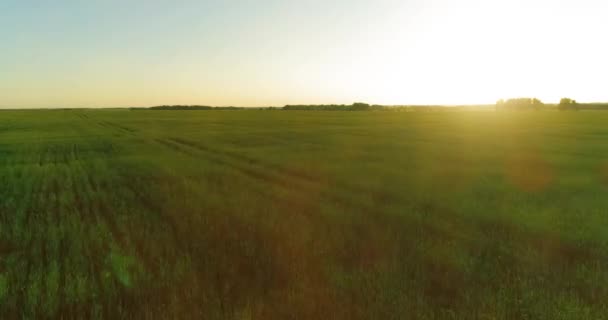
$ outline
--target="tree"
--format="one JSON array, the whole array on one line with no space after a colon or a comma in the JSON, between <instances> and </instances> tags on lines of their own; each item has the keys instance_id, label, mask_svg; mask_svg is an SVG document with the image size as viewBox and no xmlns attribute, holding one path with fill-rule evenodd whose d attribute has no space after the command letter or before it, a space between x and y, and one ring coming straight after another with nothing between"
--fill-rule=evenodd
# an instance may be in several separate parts
<instances>
[{"instance_id":1,"label":"tree","mask_svg":"<svg viewBox=\"0 0 608 320\"><path fill-rule=\"evenodd\" d=\"M352 110L355 111L365 111L370 109L370 105L366 103L357 102L352 105Z\"/></svg>"},{"instance_id":2,"label":"tree","mask_svg":"<svg viewBox=\"0 0 608 320\"><path fill-rule=\"evenodd\" d=\"M544 107L544 103L542 103L539 99L535 98L517 98L515 99L509 99L505 101L501 99L496 104L496 109L499 110L538 110Z\"/></svg>"},{"instance_id":3,"label":"tree","mask_svg":"<svg viewBox=\"0 0 608 320\"><path fill-rule=\"evenodd\" d=\"M530 102L532 108L537 110L543 107L545 105L539 99L535 98L532 98Z\"/></svg>"},{"instance_id":4,"label":"tree","mask_svg":"<svg viewBox=\"0 0 608 320\"><path fill-rule=\"evenodd\" d=\"M578 110L579 108L578 104L575 100L568 98L562 98L559 103L558 108L560 110Z\"/></svg>"},{"instance_id":5,"label":"tree","mask_svg":"<svg viewBox=\"0 0 608 320\"><path fill-rule=\"evenodd\" d=\"M505 106L505 102L504 99L501 99L496 102L496 110L503 110Z\"/></svg>"}]
</instances>

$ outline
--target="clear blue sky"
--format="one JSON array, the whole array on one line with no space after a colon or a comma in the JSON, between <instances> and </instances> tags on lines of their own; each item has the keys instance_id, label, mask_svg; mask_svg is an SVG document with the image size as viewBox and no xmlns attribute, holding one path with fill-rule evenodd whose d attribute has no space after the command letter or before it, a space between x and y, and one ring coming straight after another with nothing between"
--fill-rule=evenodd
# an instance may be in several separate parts
<instances>
[{"instance_id":1,"label":"clear blue sky","mask_svg":"<svg viewBox=\"0 0 608 320\"><path fill-rule=\"evenodd\" d=\"M608 72L606 36L608 6L599 0L535 0L521 1L491 0L363 0L305 1L275 0L169 1L135 0L76 1L60 0L50 1L2 0L0 7L0 107L70 107L139 106L165 104L256 105L282 105L292 103L349 103L356 101L391 104L426 103L491 103L501 97L531 95L554 101L564 94L585 101L608 100L604 77Z\"/></svg>"}]
</instances>

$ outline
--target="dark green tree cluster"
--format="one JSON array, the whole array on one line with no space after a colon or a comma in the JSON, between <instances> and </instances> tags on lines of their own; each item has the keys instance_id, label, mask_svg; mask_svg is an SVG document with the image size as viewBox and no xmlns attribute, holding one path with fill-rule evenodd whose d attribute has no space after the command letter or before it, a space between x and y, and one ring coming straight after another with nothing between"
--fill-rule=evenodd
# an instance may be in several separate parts
<instances>
[{"instance_id":1,"label":"dark green tree cluster","mask_svg":"<svg viewBox=\"0 0 608 320\"><path fill-rule=\"evenodd\" d=\"M575 100L568 98L562 98L559 103L558 108L560 110L579 110L579 105Z\"/></svg>"},{"instance_id":2,"label":"dark green tree cluster","mask_svg":"<svg viewBox=\"0 0 608 320\"><path fill-rule=\"evenodd\" d=\"M154 110L232 110L245 109L242 107L217 107L198 105L166 105L162 106L158 106L148 108Z\"/></svg>"},{"instance_id":3,"label":"dark green tree cluster","mask_svg":"<svg viewBox=\"0 0 608 320\"><path fill-rule=\"evenodd\" d=\"M376 105L371 105L363 103L358 102L351 105L338 105L334 104L330 105L287 105L283 107L283 110L301 110L324 111L359 111L380 110L384 107Z\"/></svg>"},{"instance_id":4,"label":"dark green tree cluster","mask_svg":"<svg viewBox=\"0 0 608 320\"><path fill-rule=\"evenodd\" d=\"M538 110L543 108L544 104L539 99L535 98L517 98L505 100L501 99L496 104L496 109L499 110Z\"/></svg>"},{"instance_id":5,"label":"dark green tree cluster","mask_svg":"<svg viewBox=\"0 0 608 320\"><path fill-rule=\"evenodd\" d=\"M162 106L157 106L151 107L148 109L155 110L209 110L214 108L210 106L194 105L164 105Z\"/></svg>"}]
</instances>

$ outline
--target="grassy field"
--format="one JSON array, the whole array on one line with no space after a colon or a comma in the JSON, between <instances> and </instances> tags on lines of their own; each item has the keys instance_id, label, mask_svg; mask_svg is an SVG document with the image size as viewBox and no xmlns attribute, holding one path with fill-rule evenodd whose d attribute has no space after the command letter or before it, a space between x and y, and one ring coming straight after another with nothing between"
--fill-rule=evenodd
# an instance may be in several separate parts
<instances>
[{"instance_id":1,"label":"grassy field","mask_svg":"<svg viewBox=\"0 0 608 320\"><path fill-rule=\"evenodd\" d=\"M56 111L0 111L0 319L18 318L285 319L600 319L608 317L608 112L358 112L61 110Z\"/></svg>"}]
</instances>

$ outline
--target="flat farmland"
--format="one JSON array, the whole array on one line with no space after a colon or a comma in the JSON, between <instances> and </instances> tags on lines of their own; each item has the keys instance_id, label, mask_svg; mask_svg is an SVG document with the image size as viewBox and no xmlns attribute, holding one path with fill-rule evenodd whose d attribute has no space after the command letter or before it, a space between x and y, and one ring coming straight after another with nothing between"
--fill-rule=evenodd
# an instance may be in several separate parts
<instances>
[{"instance_id":1,"label":"flat farmland","mask_svg":"<svg viewBox=\"0 0 608 320\"><path fill-rule=\"evenodd\" d=\"M42 318L157 319L600 319L608 317L608 115L602 111L552 112L443 111L439 112L328 112L261 110L218 111L40 110L0 112L0 319Z\"/></svg>"}]
</instances>

